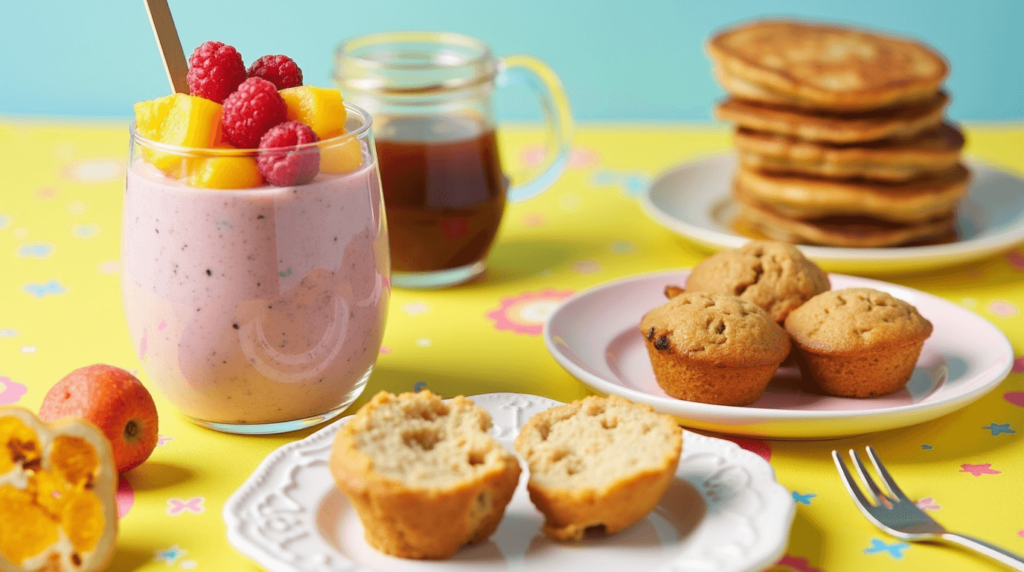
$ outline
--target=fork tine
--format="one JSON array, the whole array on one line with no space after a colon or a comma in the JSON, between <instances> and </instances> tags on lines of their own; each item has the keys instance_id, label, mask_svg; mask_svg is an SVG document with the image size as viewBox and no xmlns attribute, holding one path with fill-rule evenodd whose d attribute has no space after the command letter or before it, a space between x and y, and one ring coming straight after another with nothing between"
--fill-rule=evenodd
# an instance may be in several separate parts
<instances>
[{"instance_id":1,"label":"fork tine","mask_svg":"<svg viewBox=\"0 0 1024 572\"><path fill-rule=\"evenodd\" d=\"M840 474L840 476L848 492L858 505L861 510L865 510L872 505L864 495L855 481L838 451L832 450L832 456L834 461Z\"/></svg>"},{"instance_id":2,"label":"fork tine","mask_svg":"<svg viewBox=\"0 0 1024 572\"><path fill-rule=\"evenodd\" d=\"M867 471L866 467L862 462L859 456L855 450L851 449L849 453L858 474L863 482L869 489L874 499L877 504L884 504L888 501L891 505L891 500L877 485L874 480Z\"/></svg>"},{"instance_id":3,"label":"fork tine","mask_svg":"<svg viewBox=\"0 0 1024 572\"><path fill-rule=\"evenodd\" d=\"M879 474L894 497L900 501L908 501L909 499L896 483L880 460L871 446L867 446L867 453L878 474Z\"/></svg>"}]
</instances>

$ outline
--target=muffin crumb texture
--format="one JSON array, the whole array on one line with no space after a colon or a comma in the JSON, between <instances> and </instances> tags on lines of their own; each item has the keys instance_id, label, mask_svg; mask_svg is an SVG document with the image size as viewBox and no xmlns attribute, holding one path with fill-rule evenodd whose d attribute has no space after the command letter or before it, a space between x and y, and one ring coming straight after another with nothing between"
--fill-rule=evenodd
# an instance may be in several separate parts
<instances>
[{"instance_id":1,"label":"muffin crumb texture","mask_svg":"<svg viewBox=\"0 0 1024 572\"><path fill-rule=\"evenodd\" d=\"M367 542L381 552L402 558L439 559L451 557L464 544L485 541L496 529L517 485L521 470L515 456L487 433L492 421L487 411L461 396L445 401L429 391L396 395L380 392L339 429L331 452L330 467L338 486L349 499L363 523Z\"/></svg>"},{"instance_id":2,"label":"muffin crumb texture","mask_svg":"<svg viewBox=\"0 0 1024 572\"><path fill-rule=\"evenodd\" d=\"M530 419L516 440L516 448L530 466L529 491L533 502L546 518L544 533L559 540L579 540L589 530L601 530L607 533L616 532L643 518L655 507L674 476L682 446L682 430L670 416L655 413L650 406L634 404L617 396L602 397L592 396L583 400L553 408Z\"/></svg>"},{"instance_id":3,"label":"muffin crumb texture","mask_svg":"<svg viewBox=\"0 0 1024 572\"><path fill-rule=\"evenodd\" d=\"M440 399L409 399L400 398L376 401L376 408L371 415L355 418L350 422L356 448L372 460L372 470L382 476L401 481L410 486L425 488L439 488L449 486L502 465L510 453L486 433L492 423L487 411L474 405L469 399L459 396L446 403Z\"/></svg>"},{"instance_id":4,"label":"muffin crumb texture","mask_svg":"<svg viewBox=\"0 0 1024 572\"><path fill-rule=\"evenodd\" d=\"M804 351L834 354L854 353L867 349L881 350L890 347L909 345L921 342L932 333L932 324L920 315L913 306L884 292L866 288L855 288L828 292L813 298L787 317L786 328L796 344Z\"/></svg>"}]
</instances>

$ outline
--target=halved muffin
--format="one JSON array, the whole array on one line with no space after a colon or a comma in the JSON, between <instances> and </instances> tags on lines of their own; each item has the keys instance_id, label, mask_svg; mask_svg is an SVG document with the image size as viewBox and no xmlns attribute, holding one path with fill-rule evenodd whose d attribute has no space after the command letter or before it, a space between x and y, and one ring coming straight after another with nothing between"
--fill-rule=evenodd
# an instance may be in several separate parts
<instances>
[{"instance_id":1,"label":"halved muffin","mask_svg":"<svg viewBox=\"0 0 1024 572\"><path fill-rule=\"evenodd\" d=\"M330 456L330 469L340 489L348 497L364 525L367 542L379 551L402 558L441 559L450 557L464 544L485 541L496 529L517 485L521 470L517 458L487 433L492 420L487 412L460 395L447 401L429 391L397 395L381 392L359 410L337 433Z\"/></svg>"},{"instance_id":2,"label":"halved muffin","mask_svg":"<svg viewBox=\"0 0 1024 572\"><path fill-rule=\"evenodd\" d=\"M589 529L614 533L642 519L655 508L674 477L682 448L682 430L671 416L655 413L650 406L635 404L623 398L613 395L606 398L593 396L568 404L555 407L534 416L524 425L515 443L516 450L526 459L530 470L528 488L532 502L545 516L544 533L557 540L580 540Z\"/></svg>"}]
</instances>

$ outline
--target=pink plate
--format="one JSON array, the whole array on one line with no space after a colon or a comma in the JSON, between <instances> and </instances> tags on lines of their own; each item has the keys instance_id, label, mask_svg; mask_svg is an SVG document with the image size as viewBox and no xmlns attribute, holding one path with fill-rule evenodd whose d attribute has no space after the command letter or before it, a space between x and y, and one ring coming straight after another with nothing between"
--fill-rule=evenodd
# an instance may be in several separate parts
<instances>
[{"instance_id":1,"label":"pink plate","mask_svg":"<svg viewBox=\"0 0 1024 572\"><path fill-rule=\"evenodd\" d=\"M834 274L830 274L832 289L867 287L885 291L916 306L922 315L932 322L935 330L925 344L912 379L902 391L886 396L868 399L841 398L806 392L801 387L798 369L781 368L761 399L745 407L723 406L689 402L668 397L656 382L638 325L644 313L665 302L664 287L669 284L684 285L690 271L682 270L627 278L590 289L564 301L550 317L543 332L548 350L565 369L596 391L616 394L653 406L656 410L676 416L688 427L738 435L785 439L828 439L891 429L931 420L968 405L996 387L1009 373L1013 362L1013 349L1004 334L989 322L974 313L938 297L917 290L877 280Z\"/></svg>"}]
</instances>

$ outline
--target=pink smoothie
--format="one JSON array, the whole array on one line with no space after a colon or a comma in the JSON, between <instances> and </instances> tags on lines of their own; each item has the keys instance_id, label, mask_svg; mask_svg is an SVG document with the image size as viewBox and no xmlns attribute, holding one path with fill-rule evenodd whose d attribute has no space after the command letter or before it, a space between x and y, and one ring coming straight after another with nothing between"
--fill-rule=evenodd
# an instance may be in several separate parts
<instances>
[{"instance_id":1,"label":"pink smoothie","mask_svg":"<svg viewBox=\"0 0 1024 572\"><path fill-rule=\"evenodd\" d=\"M235 424L261 424L299 420L331 412L352 403L364 386L380 349L390 289L388 239L375 163L341 176L320 174L309 185L224 191L191 188L164 177L143 161L128 170L123 209L122 252L123 299L131 337L147 374L186 415L201 421Z\"/></svg>"}]
</instances>

